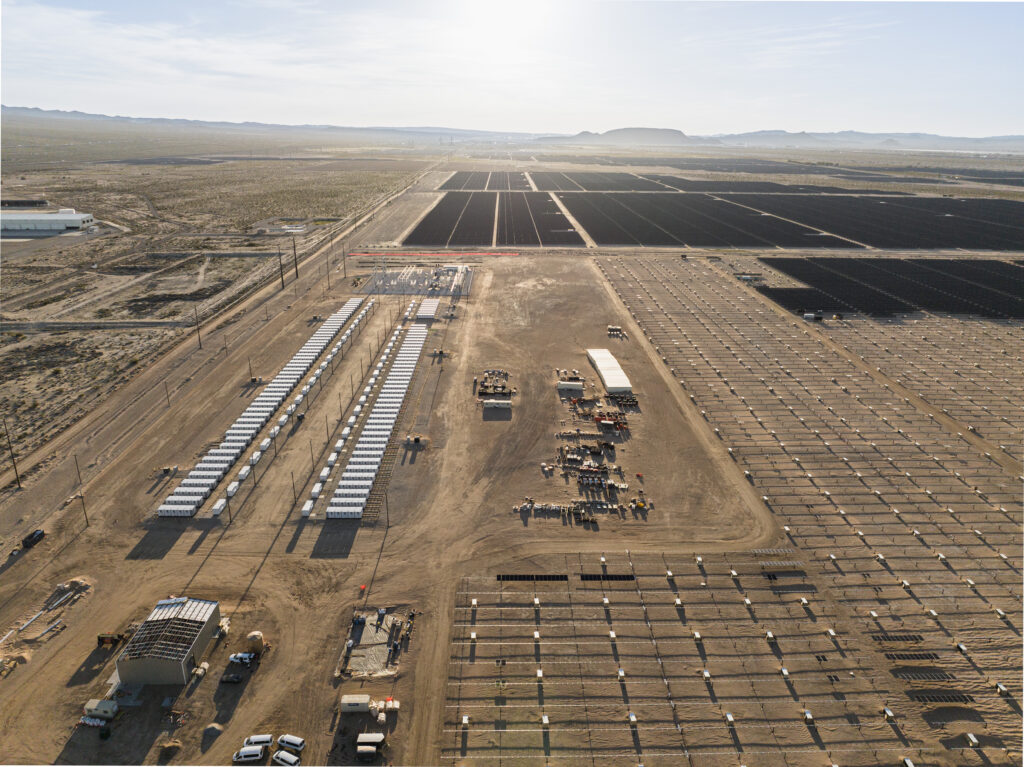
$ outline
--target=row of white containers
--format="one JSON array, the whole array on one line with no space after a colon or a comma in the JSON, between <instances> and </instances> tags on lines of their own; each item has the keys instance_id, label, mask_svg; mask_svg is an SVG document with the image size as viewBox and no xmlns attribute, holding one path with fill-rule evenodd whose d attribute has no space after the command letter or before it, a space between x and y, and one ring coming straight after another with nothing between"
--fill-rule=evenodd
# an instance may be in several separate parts
<instances>
[{"instance_id":1,"label":"row of white containers","mask_svg":"<svg viewBox=\"0 0 1024 767\"><path fill-rule=\"evenodd\" d=\"M380 392L368 416L327 509L326 516L330 518L361 518L384 454L425 342L427 331L425 325L415 324L408 330Z\"/></svg>"},{"instance_id":2,"label":"row of white containers","mask_svg":"<svg viewBox=\"0 0 1024 767\"><path fill-rule=\"evenodd\" d=\"M406 333L371 410L367 413L362 429L333 495L329 501L326 518L361 518L366 504L424 344L427 330L424 325L414 325ZM371 394L399 336L396 329L364 391L364 397ZM360 403L355 409L335 448L340 451L358 419L364 416ZM320 477L325 480L329 474L329 468ZM407 314L411 314L414 304L410 304Z\"/></svg>"},{"instance_id":3,"label":"row of white containers","mask_svg":"<svg viewBox=\"0 0 1024 767\"><path fill-rule=\"evenodd\" d=\"M416 315L416 320L432 320L436 318L436 314L439 307L440 301L439 299L424 299L421 303L418 311Z\"/></svg>"},{"instance_id":4,"label":"row of white containers","mask_svg":"<svg viewBox=\"0 0 1024 767\"><path fill-rule=\"evenodd\" d=\"M222 442L207 452L196 466L158 508L158 516L193 516L198 509L285 400L289 396L362 302L363 298L353 298L328 318L228 429ZM239 471L238 482L245 480L295 410L356 328L363 320L373 304L372 299L359 314L316 370L276 425L250 456L247 464ZM229 499L237 491L238 483L233 481L225 491ZM213 513L219 514L225 504L218 502Z\"/></svg>"},{"instance_id":5,"label":"row of white containers","mask_svg":"<svg viewBox=\"0 0 1024 767\"><path fill-rule=\"evenodd\" d=\"M301 510L302 517L309 517L312 513L314 505L323 493L324 487L330 478L331 472L338 460L339 456L356 425L358 419L364 415L363 409L377 382L401 332L401 329L395 329L384 348L375 368L371 373L360 398L334 446L334 450L328 457L326 465L321 471L317 481L312 487L309 500L305 502ZM416 305L415 300L408 305L403 322L407 321Z\"/></svg>"}]
</instances>

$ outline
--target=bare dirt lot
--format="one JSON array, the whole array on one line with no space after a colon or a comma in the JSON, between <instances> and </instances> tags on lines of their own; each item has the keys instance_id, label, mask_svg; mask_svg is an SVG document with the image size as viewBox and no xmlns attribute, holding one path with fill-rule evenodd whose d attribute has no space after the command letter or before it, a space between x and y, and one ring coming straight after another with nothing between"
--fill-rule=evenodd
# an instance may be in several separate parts
<instances>
[{"instance_id":1,"label":"bare dirt lot","mask_svg":"<svg viewBox=\"0 0 1024 767\"><path fill-rule=\"evenodd\" d=\"M536 261L501 261L482 271L473 296L459 308L465 315L433 329L427 341L454 350L443 366L424 363L405 425L429 436L430 448L396 464L389 492L390 530L383 523L361 528L347 521L301 520L292 501L291 474L304 486L312 471L304 439L295 437L261 478L260 490L233 520L181 522L151 518L162 483L153 480L153 466L187 461L222 428L239 397L227 383L239 380L238 361L247 348L201 362L201 381L188 381L176 395L176 404L135 437L132 450L111 461L86 487L91 526L84 530L77 505L66 508L62 527L8 570L4 616L19 616L66 573L84 571L96 583L93 613L71 622L7 680L7 712L16 728L42 714L33 703L41 689L61 690L63 729L56 727L50 749L27 751L17 758L127 761L160 759L161 732L180 740L176 761L222 761L252 727L300 730L310 741L310 759L326 760L337 730L334 667L361 584L368 581L376 604L406 604L425 612L396 676L341 687L392 693L406 702L392 748L416 761L438 740L428 702L443 685L444 665L431 660L446 653L450 591L459 576L488 566L493 558L584 548L589 550L700 542L709 547L770 540L775 534L764 511L744 492L739 478L716 468L664 377L651 366L640 341L625 342L616 352L635 379L642 404L630 439L619 448L621 462L642 473L653 507L646 517L607 515L586 526L511 513L511 506L527 494L556 500L571 495L563 478L543 477L538 464L554 455L559 419L567 414L554 392L554 366L585 366L584 346L606 341L604 324L628 321L595 277L591 261L557 258L542 266ZM260 627L274 644L270 654L228 713L217 701L229 691L215 689L230 640L213 651L214 674L175 700L185 719L171 728L157 712L142 725L131 708L102 745L88 729L64 736L83 700L99 693L113 666L108 656L94 657L91 637L139 618L158 597L185 591L217 598L232 617L232 636ZM474 371L498 364L521 381L511 421L486 421L471 392ZM271 369L299 343L294 331L305 325L298 306L275 316L276 336L261 331L259 369ZM325 415L338 422L335 393L326 393L309 412L306 427L318 455L327 441L315 431ZM539 317L558 318L569 332L553 338L535 323ZM312 689L308 710L294 713L286 700L300 689ZM669 423L662 449L645 438L658 422ZM225 726L224 734L205 744L201 733L211 722ZM350 378L343 369L332 380L347 399ZM599 323L573 309L578 301L595 307ZM410 734L423 740L409 753L401 747ZM329 305L323 298L306 298L303 307ZM140 724L148 734L128 737ZM170 422L189 425L167 432ZM91 673L74 670L85 662Z\"/></svg>"},{"instance_id":2,"label":"bare dirt lot","mask_svg":"<svg viewBox=\"0 0 1024 767\"><path fill-rule=\"evenodd\" d=\"M582 250L465 258L475 271L471 292L432 323L392 441L393 464L371 494L372 513L362 520L303 517L299 511L410 296L376 296L365 325L257 474L228 515L167 520L154 512L173 482L161 467L191 468L257 393L249 373L273 377L327 316L355 294L352 279L377 267L372 255L330 265L331 284L311 266L283 291L269 285L203 328L203 346L187 335L93 405L78 423L50 442L19 493L8 484L0 503L4 555L34 526L46 529L45 540L0 565L0 637L4 634L0 705L10 762L226 764L248 734L290 732L305 738L307 764L351 764L356 733L385 731L384 761L405 764L739 764L1019 764L1021 514L1018 451L989 451L988 433L1006 444L1015 429L1020 393L1000 374L998 397L985 398L982 380L958 411L952 369L1000 347L1019 358L1013 324L935 315L920 318L923 335L954 339L937 348L904 328L857 315L811 327L736 279L733 273L762 269L755 257L734 253L617 253ZM109 739L77 723L85 701L107 694L117 651L96 647L96 634L123 630L171 594L217 600L232 628L208 650L209 674L183 687L149 687L111 724ZM354 615L380 608L415 627L390 664L377 671L380 642L362 647L352 669L344 661ZM611 409L585 349L609 348L631 380L638 406L624 408L628 431L603 430L584 409ZM392 247L432 199L427 176L404 203L386 207L356 238L357 247ZM612 445L599 458L624 489L613 494L577 484L578 470L557 465L560 448L604 441ZM484 409L473 387L494 368L506 371L514 392L509 409ZM340 710L340 696L352 692L402 703L382 724ZM556 369L579 370L601 404L576 404L556 396ZM253 670L227 663L250 630L262 630L271 647ZM584 517L524 504L564 507L584 498L608 502ZM77 596L48 616L58 585L74 583ZM93 339L98 330L70 348L89 366ZM416 255L409 263L448 263L458 254ZM198 274L191 266L167 278L194 285ZM959 420L985 414L979 434ZM218 684L225 671L241 673L237 684ZM349 673L372 656L372 673ZM55 335L53 355L71 353ZM74 456L85 480L80 498Z\"/></svg>"}]
</instances>

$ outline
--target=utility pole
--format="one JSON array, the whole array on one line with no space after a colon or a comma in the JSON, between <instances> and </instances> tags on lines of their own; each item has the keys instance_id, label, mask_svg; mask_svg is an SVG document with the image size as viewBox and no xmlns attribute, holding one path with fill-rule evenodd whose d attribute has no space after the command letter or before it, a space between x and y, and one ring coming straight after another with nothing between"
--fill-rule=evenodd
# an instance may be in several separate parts
<instances>
[{"instance_id":1,"label":"utility pole","mask_svg":"<svg viewBox=\"0 0 1024 767\"><path fill-rule=\"evenodd\" d=\"M79 496L82 506L83 514L87 528L89 525L89 520L86 511L84 496L84 490L82 486L82 482L77 455L75 453L73 456L76 469L76 473L78 478Z\"/></svg>"},{"instance_id":2,"label":"utility pole","mask_svg":"<svg viewBox=\"0 0 1024 767\"><path fill-rule=\"evenodd\" d=\"M384 493L384 498L386 514L386 530L390 528L390 523L389 508L387 491L385 488Z\"/></svg>"},{"instance_id":3,"label":"utility pole","mask_svg":"<svg viewBox=\"0 0 1024 767\"><path fill-rule=\"evenodd\" d=\"M202 349L202 344L201 337L199 320L198 315L198 311L197 307L194 307L195 315L196 329L199 348Z\"/></svg>"},{"instance_id":4,"label":"utility pole","mask_svg":"<svg viewBox=\"0 0 1024 767\"><path fill-rule=\"evenodd\" d=\"M247 357L248 361L248 368L250 376L250 380L254 378L252 370L251 361L251 357Z\"/></svg>"},{"instance_id":5,"label":"utility pole","mask_svg":"<svg viewBox=\"0 0 1024 767\"><path fill-rule=\"evenodd\" d=\"M86 527L90 526L89 525L89 520L87 515L85 503L84 498L84 493L80 489L79 494L79 498L81 502L83 513L85 519Z\"/></svg>"},{"instance_id":6,"label":"utility pole","mask_svg":"<svg viewBox=\"0 0 1024 767\"><path fill-rule=\"evenodd\" d=\"M22 489L22 486L19 473L18 473L14 451L6 421L6 417L4 415L3 420L4 428L8 443L17 483L19 489Z\"/></svg>"},{"instance_id":7,"label":"utility pole","mask_svg":"<svg viewBox=\"0 0 1024 767\"><path fill-rule=\"evenodd\" d=\"M284 274L283 267L283 261L279 245L277 253L279 262L280 277L282 286L282 292L285 288Z\"/></svg>"},{"instance_id":8,"label":"utility pole","mask_svg":"<svg viewBox=\"0 0 1024 767\"><path fill-rule=\"evenodd\" d=\"M295 487L294 477L294 473L292 470L291 475L291 480L293 492L293 503L297 503L297 493Z\"/></svg>"},{"instance_id":9,"label":"utility pole","mask_svg":"<svg viewBox=\"0 0 1024 767\"><path fill-rule=\"evenodd\" d=\"M311 457L311 471L315 470L315 460L311 437L309 440L309 446Z\"/></svg>"},{"instance_id":10,"label":"utility pole","mask_svg":"<svg viewBox=\"0 0 1024 767\"><path fill-rule=\"evenodd\" d=\"M298 280L297 257L297 250L295 238L296 237L292 236L293 254L293 261L295 272L295 276Z\"/></svg>"},{"instance_id":11,"label":"utility pole","mask_svg":"<svg viewBox=\"0 0 1024 767\"><path fill-rule=\"evenodd\" d=\"M330 277L330 270L331 266L330 261L330 246L325 251L326 270L327 278L327 287L329 292L331 290Z\"/></svg>"},{"instance_id":12,"label":"utility pole","mask_svg":"<svg viewBox=\"0 0 1024 767\"><path fill-rule=\"evenodd\" d=\"M162 381L165 389L165 396L167 403L168 408L170 408L169 392L166 381Z\"/></svg>"},{"instance_id":13,"label":"utility pole","mask_svg":"<svg viewBox=\"0 0 1024 767\"><path fill-rule=\"evenodd\" d=\"M342 252L343 274L344 277L347 281L347 247L345 241L342 244Z\"/></svg>"}]
</instances>

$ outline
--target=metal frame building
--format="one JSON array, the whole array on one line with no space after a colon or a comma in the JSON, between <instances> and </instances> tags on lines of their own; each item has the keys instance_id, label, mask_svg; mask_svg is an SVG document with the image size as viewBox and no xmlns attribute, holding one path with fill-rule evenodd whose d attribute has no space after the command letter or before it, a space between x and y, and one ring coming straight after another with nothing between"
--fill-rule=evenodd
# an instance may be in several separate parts
<instances>
[{"instance_id":1,"label":"metal frame building","mask_svg":"<svg viewBox=\"0 0 1024 767\"><path fill-rule=\"evenodd\" d=\"M93 215L85 213L77 213L73 208L62 209L55 213L45 213L14 211L0 213L0 228L5 231L33 231L62 232L70 230L79 230L95 223Z\"/></svg>"},{"instance_id":2,"label":"metal frame building","mask_svg":"<svg viewBox=\"0 0 1024 767\"><path fill-rule=\"evenodd\" d=\"M152 612L135 633L116 662L119 679L123 684L186 684L193 668L197 666L220 622L219 602L181 597L159 601Z\"/></svg>"},{"instance_id":3,"label":"metal frame building","mask_svg":"<svg viewBox=\"0 0 1024 767\"><path fill-rule=\"evenodd\" d=\"M630 381L617 361L608 349L587 349L588 358L597 371L606 389L609 394L624 393L630 393L632 390Z\"/></svg>"}]
</instances>

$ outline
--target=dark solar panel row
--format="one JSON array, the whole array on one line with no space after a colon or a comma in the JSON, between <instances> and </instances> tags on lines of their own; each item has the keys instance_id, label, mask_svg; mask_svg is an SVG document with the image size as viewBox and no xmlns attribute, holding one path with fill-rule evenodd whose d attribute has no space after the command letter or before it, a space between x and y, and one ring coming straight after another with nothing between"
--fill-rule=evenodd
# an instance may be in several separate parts
<instances>
[{"instance_id":1,"label":"dark solar panel row","mask_svg":"<svg viewBox=\"0 0 1024 767\"><path fill-rule=\"evenodd\" d=\"M974 697L965 693L954 691L945 692L917 691L911 691L907 693L911 699L919 702L934 703L970 703L975 701Z\"/></svg>"},{"instance_id":2,"label":"dark solar panel row","mask_svg":"<svg viewBox=\"0 0 1024 767\"><path fill-rule=\"evenodd\" d=\"M564 574L499 574L495 577L501 582L512 581L568 581L568 576Z\"/></svg>"},{"instance_id":3,"label":"dark solar panel row","mask_svg":"<svg viewBox=\"0 0 1024 767\"><path fill-rule=\"evenodd\" d=\"M943 198L812 195L740 195L729 195L729 200L876 248L899 249L937 249L1024 250L1024 202L988 199L954 200Z\"/></svg>"},{"instance_id":4,"label":"dark solar panel row","mask_svg":"<svg viewBox=\"0 0 1024 767\"><path fill-rule=\"evenodd\" d=\"M890 660L939 660L938 654L933 652L886 652L885 657Z\"/></svg>"},{"instance_id":5,"label":"dark solar panel row","mask_svg":"<svg viewBox=\"0 0 1024 767\"><path fill-rule=\"evenodd\" d=\"M758 290L792 312L810 311L855 310L879 317L925 310L997 318L1024 318L1024 293L1018 272L1024 271L1010 263L996 260L952 259L830 258L762 257L762 262L809 286L797 288L773 288L758 286Z\"/></svg>"},{"instance_id":6,"label":"dark solar panel row","mask_svg":"<svg viewBox=\"0 0 1024 767\"><path fill-rule=\"evenodd\" d=\"M912 681L947 681L955 678L954 675L944 670L934 667L927 668L905 667L892 669L892 674L896 677L900 679Z\"/></svg>"},{"instance_id":7,"label":"dark solar panel row","mask_svg":"<svg viewBox=\"0 0 1024 767\"><path fill-rule=\"evenodd\" d=\"M580 576L581 581L635 581L635 575L631 574L621 574L605 573L595 574L581 573Z\"/></svg>"}]
</instances>

